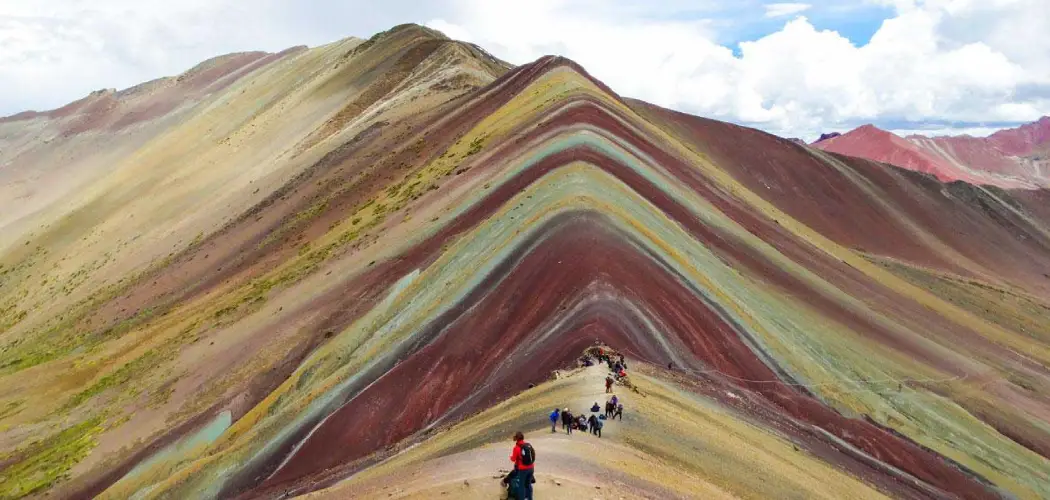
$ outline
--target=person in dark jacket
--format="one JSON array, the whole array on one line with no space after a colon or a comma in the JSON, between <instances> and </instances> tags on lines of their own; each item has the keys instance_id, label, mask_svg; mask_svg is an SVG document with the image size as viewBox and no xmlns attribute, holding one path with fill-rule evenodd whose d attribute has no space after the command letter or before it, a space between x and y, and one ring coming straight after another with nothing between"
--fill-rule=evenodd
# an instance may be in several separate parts
<instances>
[{"instance_id":1,"label":"person in dark jacket","mask_svg":"<svg viewBox=\"0 0 1050 500\"><path fill-rule=\"evenodd\" d=\"M572 434L572 425L574 421L574 417L567 407L561 413L563 429L566 430L567 434Z\"/></svg>"}]
</instances>

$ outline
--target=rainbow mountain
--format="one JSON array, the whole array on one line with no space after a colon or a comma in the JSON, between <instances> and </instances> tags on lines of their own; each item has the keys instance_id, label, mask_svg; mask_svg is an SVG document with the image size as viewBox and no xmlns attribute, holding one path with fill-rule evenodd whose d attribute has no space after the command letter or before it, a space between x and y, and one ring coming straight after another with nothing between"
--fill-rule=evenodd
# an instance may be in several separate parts
<instances>
[{"instance_id":1,"label":"rainbow mountain","mask_svg":"<svg viewBox=\"0 0 1050 500\"><path fill-rule=\"evenodd\" d=\"M123 91L101 91L55 111L21 113L0 122L0 497L119 498L433 498L497 497L514 430L523 430L538 450L536 495L548 498L1050 498L1050 195L1045 189L1014 190L938 180L929 175L808 147L755 130L683 114L620 96L568 59L550 56L515 68L479 48L417 25L403 25L364 40L352 38L321 47L223 56L183 74ZM615 387L626 408L623 420L608 422L603 437L549 432L547 413L566 406L579 413L605 398L602 367L579 368L576 360L593 345L608 346L628 358L630 386Z\"/></svg>"}]
</instances>

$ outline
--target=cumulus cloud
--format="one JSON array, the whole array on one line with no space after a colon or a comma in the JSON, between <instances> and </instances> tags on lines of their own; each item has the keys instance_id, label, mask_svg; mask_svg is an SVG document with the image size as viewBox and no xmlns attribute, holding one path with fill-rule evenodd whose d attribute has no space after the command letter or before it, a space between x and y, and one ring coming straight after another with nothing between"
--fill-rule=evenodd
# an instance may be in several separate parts
<instances>
[{"instance_id":1,"label":"cumulus cloud","mask_svg":"<svg viewBox=\"0 0 1050 500\"><path fill-rule=\"evenodd\" d=\"M278 50L297 44L315 45L351 35L366 36L402 22L423 22L455 38L475 42L507 61L521 64L551 53L569 56L620 93L684 111L761 128L780 135L812 138L827 130L845 130L866 122L902 129L921 129L928 123L947 124L946 129L980 129L986 124L1030 121L1050 112L1050 54L1045 39L1050 30L1050 3L1045 0L831 0L803 10L810 4L762 1L674 0L655 2L640 0L536 0L527 3L478 0L438 0L421 4L410 0L386 0L380 4L358 0L259 0L250 4L233 0L184 0L180 2L143 2L131 0L50 0L0 3L0 115L24 110L57 107L100 87L125 87L186 69L213 55L242 50ZM831 29L835 16L879 15L874 34L859 39Z\"/></svg>"},{"instance_id":2,"label":"cumulus cloud","mask_svg":"<svg viewBox=\"0 0 1050 500\"><path fill-rule=\"evenodd\" d=\"M812 5L804 3L774 3L765 5L765 18L772 18L785 17L801 13L810 9Z\"/></svg>"},{"instance_id":3,"label":"cumulus cloud","mask_svg":"<svg viewBox=\"0 0 1050 500\"><path fill-rule=\"evenodd\" d=\"M579 8L586 0L545 0L537 7L520 7L511 12L483 0L460 0L457 11L430 24L447 28L517 64L551 52L572 57L620 93L689 112L755 126L783 135L813 137L824 130L847 129L865 122L891 122L917 125L932 120L965 124L1028 121L1050 112L1050 102L1044 89L1050 88L1050 53L1042 41L1050 30L1050 3L1040 0L868 0L894 9L869 41L860 46L834 30L820 29L805 17L795 17L771 33L731 47L719 43L725 23L706 23L678 16L620 17Z\"/></svg>"}]
</instances>

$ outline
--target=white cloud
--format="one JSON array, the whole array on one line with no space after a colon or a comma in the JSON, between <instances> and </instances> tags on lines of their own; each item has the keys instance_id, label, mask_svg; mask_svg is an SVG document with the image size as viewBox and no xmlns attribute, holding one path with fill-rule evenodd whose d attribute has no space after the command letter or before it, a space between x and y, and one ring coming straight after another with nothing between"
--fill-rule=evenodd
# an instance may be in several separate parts
<instances>
[{"instance_id":1,"label":"white cloud","mask_svg":"<svg viewBox=\"0 0 1050 500\"><path fill-rule=\"evenodd\" d=\"M403 22L425 22L455 38L476 42L508 62L525 63L552 52L574 59L621 94L700 115L756 126L781 135L814 137L822 131L847 128L869 120L890 128L918 128L924 122L973 128L978 123L1028 121L1050 112L1050 55L1045 38L1050 31L1050 3L1045 0L839 0L814 6L798 17L802 4L748 0L730 3L713 0L672 0L658 3L641 0L538 0L528 3L479 0L440 0L421 4L412 0L386 0L380 5L362 0L259 0L250 4L228 0L186 0L178 2L119 0L50 0L0 1L0 115L59 106L99 88L127 86L180 71L214 55L241 50L279 50L298 43L314 45L350 35L365 36ZM835 31L819 28L834 13L853 16L880 13L887 17L870 40L859 46ZM729 47L726 40L740 40L743 26L769 33ZM762 17L765 12L795 16L777 27Z\"/></svg>"},{"instance_id":2,"label":"white cloud","mask_svg":"<svg viewBox=\"0 0 1050 500\"><path fill-rule=\"evenodd\" d=\"M901 124L930 122L945 123L1012 122L1032 120L1050 112L1050 51L1044 41L1050 30L1050 2L1038 0L868 0L896 9L865 45L857 45L837 32L818 29L808 18L796 17L771 34L739 44L739 55L715 41L726 37L715 29L723 24L681 20L684 16L615 16L579 7L587 0L544 0L539 8L517 7L511 12L484 0L460 0L456 11L432 25L454 25L457 32L514 63L523 63L547 53L558 53L574 59L621 94L701 115L757 126L780 135L814 137L822 131L868 122Z\"/></svg>"},{"instance_id":3,"label":"white cloud","mask_svg":"<svg viewBox=\"0 0 1050 500\"><path fill-rule=\"evenodd\" d=\"M774 3L765 5L765 18L774 18L785 17L801 13L812 8L812 5L804 3Z\"/></svg>"},{"instance_id":4,"label":"white cloud","mask_svg":"<svg viewBox=\"0 0 1050 500\"><path fill-rule=\"evenodd\" d=\"M892 129L891 131L897 135L902 137L906 137L910 135L920 135L928 137L936 137L954 135L952 136L968 135L974 137L986 137L1002 129L1001 128L989 127L977 127L955 128L935 127L933 128L907 129Z\"/></svg>"}]
</instances>

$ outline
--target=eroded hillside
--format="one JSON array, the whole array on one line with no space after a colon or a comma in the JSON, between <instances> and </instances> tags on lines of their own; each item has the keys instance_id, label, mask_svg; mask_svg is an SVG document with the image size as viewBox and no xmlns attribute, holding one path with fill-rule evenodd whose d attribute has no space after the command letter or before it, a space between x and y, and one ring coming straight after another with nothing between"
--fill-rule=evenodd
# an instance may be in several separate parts
<instances>
[{"instance_id":1,"label":"eroded hillside","mask_svg":"<svg viewBox=\"0 0 1050 500\"><path fill-rule=\"evenodd\" d=\"M1050 222L1045 191L1013 191L942 182L888 165L830 154L749 129L677 113L619 96L570 60L550 56L513 69L481 49L408 24L372 37L271 55L231 56L217 81L171 97L177 105L125 119L110 111L105 126L80 128L56 112L4 119L2 140L27 152L0 168L0 189L24 193L4 211L0 287L0 494L12 497L45 492L64 497L141 498L273 497L322 490L321 495L425 496L450 489L405 474L447 463L453 483L491 481L494 446L517 428L542 432L549 409L603 397L593 368L549 382L597 341L628 355L637 392L627 396L636 413L604 441L543 439L552 461L589 478L544 485L552 494L590 491L590 481L618 479L638 496L999 497L1046 498L1050 460ZM622 461L595 460L593 453L616 453ZM459 492L466 496L488 494L491 485ZM48 175L67 179L49 189Z\"/></svg>"}]
</instances>

